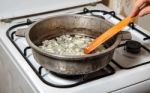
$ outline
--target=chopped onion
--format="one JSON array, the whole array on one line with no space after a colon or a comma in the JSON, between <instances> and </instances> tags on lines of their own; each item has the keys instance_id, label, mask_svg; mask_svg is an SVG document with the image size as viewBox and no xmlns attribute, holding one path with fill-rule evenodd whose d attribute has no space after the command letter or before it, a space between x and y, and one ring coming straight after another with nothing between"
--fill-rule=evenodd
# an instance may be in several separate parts
<instances>
[{"instance_id":1,"label":"chopped onion","mask_svg":"<svg viewBox=\"0 0 150 93\"><path fill-rule=\"evenodd\" d=\"M81 35L64 35L60 36L50 40L47 40L43 41L41 46L38 46L45 51L47 51L47 52L56 54L61 55L85 55L83 49L84 48L92 41L94 40L93 38ZM105 48L102 46L100 46L97 50L96 52L99 51L103 50Z\"/></svg>"}]
</instances>

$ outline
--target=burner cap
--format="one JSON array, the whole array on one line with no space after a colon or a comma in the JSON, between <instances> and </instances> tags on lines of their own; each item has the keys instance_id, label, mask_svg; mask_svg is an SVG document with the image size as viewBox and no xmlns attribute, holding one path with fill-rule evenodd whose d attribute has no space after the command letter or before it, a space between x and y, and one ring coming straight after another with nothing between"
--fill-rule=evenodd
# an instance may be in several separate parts
<instances>
[{"instance_id":1,"label":"burner cap","mask_svg":"<svg viewBox=\"0 0 150 93\"><path fill-rule=\"evenodd\" d=\"M141 48L141 43L137 42L139 41L129 40L131 41L127 41L125 47L126 45L126 51L131 53L136 54L140 52Z\"/></svg>"}]
</instances>

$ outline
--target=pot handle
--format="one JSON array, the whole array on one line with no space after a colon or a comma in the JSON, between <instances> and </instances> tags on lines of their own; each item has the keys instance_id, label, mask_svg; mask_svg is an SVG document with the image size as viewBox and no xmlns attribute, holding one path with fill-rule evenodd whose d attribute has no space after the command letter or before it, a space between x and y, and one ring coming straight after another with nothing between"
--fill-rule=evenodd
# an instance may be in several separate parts
<instances>
[{"instance_id":1,"label":"pot handle","mask_svg":"<svg viewBox=\"0 0 150 93\"><path fill-rule=\"evenodd\" d=\"M121 31L120 34L122 35L122 39L120 40L124 41L127 40L131 40L132 38L131 33L127 31Z\"/></svg>"},{"instance_id":2,"label":"pot handle","mask_svg":"<svg viewBox=\"0 0 150 93\"><path fill-rule=\"evenodd\" d=\"M20 28L22 29L17 29L17 32L16 30L15 35L21 37L25 37L25 33L27 32L27 28Z\"/></svg>"}]
</instances>

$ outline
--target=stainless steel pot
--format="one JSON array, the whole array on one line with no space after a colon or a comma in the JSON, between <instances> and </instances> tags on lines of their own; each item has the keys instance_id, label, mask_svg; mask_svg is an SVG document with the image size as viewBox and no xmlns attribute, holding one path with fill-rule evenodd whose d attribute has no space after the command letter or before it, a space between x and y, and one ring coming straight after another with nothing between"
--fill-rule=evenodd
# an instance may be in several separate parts
<instances>
[{"instance_id":1,"label":"stainless steel pot","mask_svg":"<svg viewBox=\"0 0 150 93\"><path fill-rule=\"evenodd\" d=\"M26 37L27 41L32 49L34 58L38 61L37 62L47 69L54 72L59 74L70 75L78 75L91 73L99 70L105 67L111 60L115 49L123 39L129 39L128 37L126 38L123 37L123 34L118 34L109 40L103 45L108 48L104 50L104 51L81 56L72 56L58 55L46 52L39 48L38 46L41 45L41 42L47 39L50 39L63 34L80 34L88 36L96 37L108 29L112 26L112 24L105 20L101 18L91 16L79 15L74 14L72 15L63 15L51 17L37 22L32 25L29 29L26 34Z\"/></svg>"}]
</instances>

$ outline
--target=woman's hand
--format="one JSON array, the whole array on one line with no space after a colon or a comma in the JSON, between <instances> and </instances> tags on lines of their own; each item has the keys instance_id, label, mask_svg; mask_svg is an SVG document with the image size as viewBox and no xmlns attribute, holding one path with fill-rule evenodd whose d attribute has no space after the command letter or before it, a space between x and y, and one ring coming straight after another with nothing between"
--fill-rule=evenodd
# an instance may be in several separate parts
<instances>
[{"instance_id":1,"label":"woman's hand","mask_svg":"<svg viewBox=\"0 0 150 93\"><path fill-rule=\"evenodd\" d=\"M132 17L139 16L143 16L150 13L150 0L136 0L136 3L135 3L133 8L131 14Z\"/></svg>"}]
</instances>

